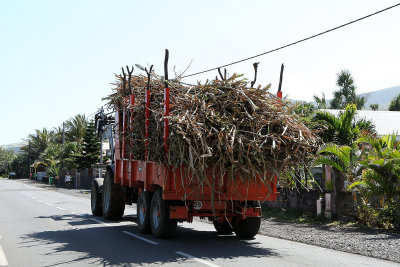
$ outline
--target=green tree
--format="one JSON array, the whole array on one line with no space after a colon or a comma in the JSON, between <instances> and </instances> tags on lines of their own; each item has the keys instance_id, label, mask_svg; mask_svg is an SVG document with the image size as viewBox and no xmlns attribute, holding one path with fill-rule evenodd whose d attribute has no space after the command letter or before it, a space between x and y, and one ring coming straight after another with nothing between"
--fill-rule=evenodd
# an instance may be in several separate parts
<instances>
[{"instance_id":1,"label":"green tree","mask_svg":"<svg viewBox=\"0 0 400 267\"><path fill-rule=\"evenodd\" d=\"M358 214L359 218L368 224L373 225L379 225L388 228L400 228L400 153L396 148L396 141L397 133L379 138L367 137L360 138L357 142L364 145L366 151L359 163L364 167L364 171L358 180L351 185L350 188L359 188L361 195L361 200L358 209ZM371 205L371 198L379 199L378 206Z\"/></svg>"},{"instance_id":2,"label":"green tree","mask_svg":"<svg viewBox=\"0 0 400 267\"><path fill-rule=\"evenodd\" d=\"M52 133L45 128L41 130L36 129L34 134L29 134L27 139L28 143L28 144L22 147L22 150L28 153L28 155L32 161L39 159L40 155L46 150L51 141L52 137Z\"/></svg>"},{"instance_id":3,"label":"green tree","mask_svg":"<svg viewBox=\"0 0 400 267\"><path fill-rule=\"evenodd\" d=\"M358 160L360 159L360 155L357 151L356 145L351 146L340 146L331 143L326 145L318 152L318 156L314 162L315 166L320 164L332 166L332 180L331 180L333 187L333 203L332 216L338 216L339 198L339 193L342 189L342 181L346 180L351 182L355 181L356 177L360 174L360 172Z\"/></svg>"},{"instance_id":4,"label":"green tree","mask_svg":"<svg viewBox=\"0 0 400 267\"><path fill-rule=\"evenodd\" d=\"M314 118L319 124L321 128L320 137L327 145L319 151L315 164L325 164L333 167L332 179L333 187L333 216L338 216L339 197L339 193L341 190L341 181L346 180L353 181L357 175L358 157L356 140L363 135L374 135L375 133L374 125L369 121L361 119L357 121L355 117L357 112L356 106L355 104L351 104L346 107L345 112L341 112L337 117L327 112L318 111Z\"/></svg>"},{"instance_id":5,"label":"green tree","mask_svg":"<svg viewBox=\"0 0 400 267\"><path fill-rule=\"evenodd\" d=\"M78 169L90 168L92 164L98 163L99 162L100 154L100 142L95 132L95 126L93 122L91 122L87 125L85 133L83 137L82 150L81 154L75 157Z\"/></svg>"},{"instance_id":6,"label":"green tree","mask_svg":"<svg viewBox=\"0 0 400 267\"><path fill-rule=\"evenodd\" d=\"M326 100L325 95L326 94L322 93L322 97L321 98L316 95L313 96L314 101L316 102L318 110L319 109L326 109L328 108Z\"/></svg>"},{"instance_id":7,"label":"green tree","mask_svg":"<svg viewBox=\"0 0 400 267\"><path fill-rule=\"evenodd\" d=\"M12 151L9 151L1 147L0 148L0 176L7 176L8 174L11 170L11 163L14 157L14 155Z\"/></svg>"},{"instance_id":8,"label":"green tree","mask_svg":"<svg viewBox=\"0 0 400 267\"><path fill-rule=\"evenodd\" d=\"M81 145L77 142L65 142L67 143L60 145L60 150L56 158L60 161L59 162L58 166L62 169L74 169L78 167L77 163L76 158L75 156L80 154L81 149Z\"/></svg>"},{"instance_id":9,"label":"green tree","mask_svg":"<svg viewBox=\"0 0 400 267\"><path fill-rule=\"evenodd\" d=\"M390 105L389 106L389 111L400 111L400 93L398 96L394 97L391 101Z\"/></svg>"},{"instance_id":10,"label":"green tree","mask_svg":"<svg viewBox=\"0 0 400 267\"><path fill-rule=\"evenodd\" d=\"M28 178L29 172L30 174L29 168L30 170L30 157L28 153L24 152L23 153L19 153L16 155L11 163L11 170L15 172L16 172L17 177L24 178Z\"/></svg>"},{"instance_id":11,"label":"green tree","mask_svg":"<svg viewBox=\"0 0 400 267\"><path fill-rule=\"evenodd\" d=\"M317 112L314 117L314 120L318 122L321 128L320 136L325 143L332 143L340 145L352 146L354 141L356 141L361 135L363 133L367 135L372 135L376 134L375 127L372 122L364 119L356 120L355 116L357 112L356 105L352 104L346 107L345 111L336 116L328 112L318 111Z\"/></svg>"},{"instance_id":12,"label":"green tree","mask_svg":"<svg viewBox=\"0 0 400 267\"><path fill-rule=\"evenodd\" d=\"M355 177L359 174L358 163L360 156L357 152L357 148L353 146L354 147L344 146L339 146L335 144L330 143L325 145L324 147L319 150L317 154L318 156L314 162L315 165L323 164L328 165L334 168L340 172L347 180L354 181Z\"/></svg>"},{"instance_id":13,"label":"green tree","mask_svg":"<svg viewBox=\"0 0 400 267\"><path fill-rule=\"evenodd\" d=\"M379 105L377 104L370 104L370 106L371 110L375 111L379 109Z\"/></svg>"},{"instance_id":14,"label":"green tree","mask_svg":"<svg viewBox=\"0 0 400 267\"><path fill-rule=\"evenodd\" d=\"M62 144L62 139L63 131L62 127L58 126L59 127L54 127L52 131L51 132L51 142L54 143L58 144Z\"/></svg>"},{"instance_id":15,"label":"green tree","mask_svg":"<svg viewBox=\"0 0 400 267\"><path fill-rule=\"evenodd\" d=\"M79 114L74 117L66 121L65 126L65 132L66 140L72 142L77 142L81 144L83 142L83 138L85 134L85 130L87 126L87 120L84 114Z\"/></svg>"},{"instance_id":16,"label":"green tree","mask_svg":"<svg viewBox=\"0 0 400 267\"><path fill-rule=\"evenodd\" d=\"M354 83L354 80L349 70L341 70L341 72L337 74L337 80L336 85L340 88L333 93L334 98L330 101L330 109L344 109L347 105L352 104L356 105L357 109L361 109L365 106L366 100L366 96L357 96L356 91L356 87Z\"/></svg>"}]
</instances>

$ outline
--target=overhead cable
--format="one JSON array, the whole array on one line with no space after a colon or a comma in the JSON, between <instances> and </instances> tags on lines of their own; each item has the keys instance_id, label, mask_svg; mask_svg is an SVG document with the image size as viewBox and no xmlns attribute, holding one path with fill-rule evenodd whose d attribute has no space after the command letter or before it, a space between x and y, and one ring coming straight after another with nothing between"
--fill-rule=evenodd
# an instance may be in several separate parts
<instances>
[{"instance_id":1,"label":"overhead cable","mask_svg":"<svg viewBox=\"0 0 400 267\"><path fill-rule=\"evenodd\" d=\"M400 2L399 3L386 8L365 16L349 22L314 35L308 37L288 44L268 51L259 54L243 59L227 64L213 68L198 72L183 76L180 78L185 78L201 74L219 69L225 67L240 63L258 57L289 47L294 45L314 38L333 31L344 27L349 25L360 21L378 14L391 9L395 7L400 6Z\"/></svg>"}]
</instances>

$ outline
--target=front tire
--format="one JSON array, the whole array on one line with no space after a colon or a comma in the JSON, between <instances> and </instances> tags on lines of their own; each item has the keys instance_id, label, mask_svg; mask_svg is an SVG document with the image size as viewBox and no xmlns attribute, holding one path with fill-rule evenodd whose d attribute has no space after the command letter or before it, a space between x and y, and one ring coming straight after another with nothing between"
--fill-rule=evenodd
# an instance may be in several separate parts
<instances>
[{"instance_id":1,"label":"front tire","mask_svg":"<svg viewBox=\"0 0 400 267\"><path fill-rule=\"evenodd\" d=\"M167 238L171 237L175 234L177 225L177 221L175 220L169 219L169 206L168 201L162 199L161 190L158 190L153 196L151 201L150 216L150 220L151 230L153 235L158 238Z\"/></svg>"},{"instance_id":2,"label":"front tire","mask_svg":"<svg viewBox=\"0 0 400 267\"><path fill-rule=\"evenodd\" d=\"M92 182L91 197L91 206L92 214L95 216L101 216L103 215L102 202L102 195L99 191L99 189L98 184L94 181Z\"/></svg>"},{"instance_id":3,"label":"front tire","mask_svg":"<svg viewBox=\"0 0 400 267\"><path fill-rule=\"evenodd\" d=\"M151 193L149 192L142 191L139 196L138 198L137 205L137 222L138 228L140 233L147 234L151 233L150 216L151 195Z\"/></svg>"},{"instance_id":4,"label":"front tire","mask_svg":"<svg viewBox=\"0 0 400 267\"><path fill-rule=\"evenodd\" d=\"M114 176L112 172L108 170L105 176L103 185L102 204L103 215L105 219L110 220L117 220L121 219L124 213L125 205L125 194L126 196L125 189L120 185L114 183Z\"/></svg>"}]
</instances>

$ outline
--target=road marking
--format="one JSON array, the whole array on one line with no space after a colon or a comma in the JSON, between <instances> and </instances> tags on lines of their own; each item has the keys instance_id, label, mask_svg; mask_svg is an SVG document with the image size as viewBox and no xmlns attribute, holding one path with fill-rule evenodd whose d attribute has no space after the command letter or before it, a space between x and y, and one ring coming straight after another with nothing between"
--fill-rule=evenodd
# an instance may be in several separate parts
<instances>
[{"instance_id":1,"label":"road marking","mask_svg":"<svg viewBox=\"0 0 400 267\"><path fill-rule=\"evenodd\" d=\"M79 215L75 212L71 211L72 215L73 214Z\"/></svg>"},{"instance_id":2,"label":"road marking","mask_svg":"<svg viewBox=\"0 0 400 267\"><path fill-rule=\"evenodd\" d=\"M199 258L197 258L191 255L180 251L176 251L176 253L180 255L194 260L198 262L206 265L212 267L219 267L218 265L208 262Z\"/></svg>"},{"instance_id":3,"label":"road marking","mask_svg":"<svg viewBox=\"0 0 400 267\"><path fill-rule=\"evenodd\" d=\"M42 203L45 201L39 200L38 201Z\"/></svg>"},{"instance_id":4,"label":"road marking","mask_svg":"<svg viewBox=\"0 0 400 267\"><path fill-rule=\"evenodd\" d=\"M140 236L129 232L127 231L121 231L124 233L128 235L136 238L146 242L154 245L158 245L159 243L146 238Z\"/></svg>"},{"instance_id":5,"label":"road marking","mask_svg":"<svg viewBox=\"0 0 400 267\"><path fill-rule=\"evenodd\" d=\"M0 247L0 266L8 266L8 262L5 254L1 246Z\"/></svg>"},{"instance_id":6,"label":"road marking","mask_svg":"<svg viewBox=\"0 0 400 267\"><path fill-rule=\"evenodd\" d=\"M66 209L59 207L55 207L58 209L65 211Z\"/></svg>"},{"instance_id":7,"label":"road marking","mask_svg":"<svg viewBox=\"0 0 400 267\"><path fill-rule=\"evenodd\" d=\"M32 196L31 198L35 200L36 200L38 199Z\"/></svg>"},{"instance_id":8,"label":"road marking","mask_svg":"<svg viewBox=\"0 0 400 267\"><path fill-rule=\"evenodd\" d=\"M46 202L45 204L52 206L54 204L48 203Z\"/></svg>"},{"instance_id":9,"label":"road marking","mask_svg":"<svg viewBox=\"0 0 400 267\"><path fill-rule=\"evenodd\" d=\"M102 221L92 218L90 218L90 220L103 224L107 226L113 226Z\"/></svg>"}]
</instances>

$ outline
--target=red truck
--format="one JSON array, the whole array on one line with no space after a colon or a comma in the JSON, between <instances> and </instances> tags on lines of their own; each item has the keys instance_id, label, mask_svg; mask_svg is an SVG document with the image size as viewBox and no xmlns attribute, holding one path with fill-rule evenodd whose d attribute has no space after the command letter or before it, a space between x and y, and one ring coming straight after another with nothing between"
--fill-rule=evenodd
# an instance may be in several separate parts
<instances>
[{"instance_id":1,"label":"red truck","mask_svg":"<svg viewBox=\"0 0 400 267\"><path fill-rule=\"evenodd\" d=\"M111 122L102 112L96 116L97 126L104 129L108 127L112 156L112 163L106 166L105 178L95 178L92 183L91 200L92 215L99 216L103 215L106 220L119 220L123 215L126 204L137 203L137 224L139 232L146 234L151 233L159 239L174 236L178 222L192 222L193 217L207 218L212 221L217 232L221 234L229 234L233 232L239 237L248 238L254 237L259 231L261 220L261 210L260 201L276 201L277 191L276 175L268 185L262 182L233 183L226 177L222 177L223 183L218 188L218 195L206 185L200 193L191 194L196 186L190 183L186 172L181 170L184 166L174 169L170 166L146 160L135 160L132 155L127 153L125 148L128 144L124 137L134 121L134 117L129 115L125 108L118 107L115 113L115 121ZM150 90L149 87L145 95L145 125L149 124ZM164 118L164 144L159 145L168 150L169 120ZM164 92L164 114L167 118L169 112L169 89L166 85ZM168 60L168 51L164 62L165 74L164 79L168 80L167 64ZM130 95L124 99L134 106L135 96ZM148 136L149 127L145 127L145 136ZM281 97L280 90L277 95ZM110 133L114 128L114 134Z\"/></svg>"}]
</instances>

